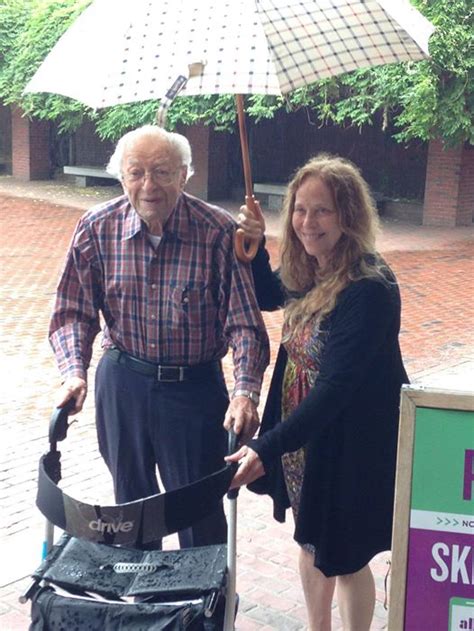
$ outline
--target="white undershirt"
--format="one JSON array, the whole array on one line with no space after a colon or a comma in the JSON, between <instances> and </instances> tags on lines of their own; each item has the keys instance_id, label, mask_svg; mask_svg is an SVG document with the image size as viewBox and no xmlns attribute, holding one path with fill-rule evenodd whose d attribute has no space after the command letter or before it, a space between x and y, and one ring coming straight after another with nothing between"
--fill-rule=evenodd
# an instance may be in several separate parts
<instances>
[{"instance_id":1,"label":"white undershirt","mask_svg":"<svg viewBox=\"0 0 474 631\"><path fill-rule=\"evenodd\" d=\"M148 237L155 249L157 248L162 239L162 236L160 235L155 235L148 233Z\"/></svg>"}]
</instances>

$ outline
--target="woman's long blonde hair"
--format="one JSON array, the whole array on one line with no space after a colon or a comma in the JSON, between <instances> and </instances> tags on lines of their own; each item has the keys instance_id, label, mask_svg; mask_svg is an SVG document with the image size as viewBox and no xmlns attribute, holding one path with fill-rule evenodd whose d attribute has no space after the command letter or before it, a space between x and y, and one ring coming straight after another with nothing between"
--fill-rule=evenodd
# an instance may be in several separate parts
<instances>
[{"instance_id":1,"label":"woman's long blonde hair","mask_svg":"<svg viewBox=\"0 0 474 631\"><path fill-rule=\"evenodd\" d=\"M319 321L335 307L337 296L350 282L366 277L383 276L383 265L376 255L375 240L379 225L377 212L367 184L356 166L349 161L340 157L322 153L311 159L296 172L288 187L283 207L283 233L280 250L281 272L282 281L288 290L305 296L289 302L285 310L286 339L290 338L315 316ZM316 258L307 254L295 233L292 224L296 192L308 177L315 177L322 180L332 193L342 234L335 246L324 270L319 267Z\"/></svg>"}]
</instances>

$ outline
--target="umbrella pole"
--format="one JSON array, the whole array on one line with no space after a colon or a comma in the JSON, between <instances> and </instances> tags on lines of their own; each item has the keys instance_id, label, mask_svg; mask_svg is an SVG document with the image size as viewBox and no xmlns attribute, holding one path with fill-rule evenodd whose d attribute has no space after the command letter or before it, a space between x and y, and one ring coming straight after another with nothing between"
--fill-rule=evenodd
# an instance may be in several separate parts
<instances>
[{"instance_id":1,"label":"umbrella pole","mask_svg":"<svg viewBox=\"0 0 474 631\"><path fill-rule=\"evenodd\" d=\"M240 94L236 94L235 97L238 119L241 149L244 174L245 188L245 192L246 198L253 198L253 190L251 168L249 154L247 134L243 101L243 96Z\"/></svg>"},{"instance_id":2,"label":"umbrella pole","mask_svg":"<svg viewBox=\"0 0 474 631\"><path fill-rule=\"evenodd\" d=\"M238 119L240 140L244 175L245 189L245 202L250 211L256 216L259 217L259 211L255 203L255 198L253 194L252 176L250 162L244 109L243 102L243 96L236 93L235 97ZM235 239L235 250L238 258L243 262L248 262L252 261L256 254L259 244L258 240L252 240L245 238L245 234L243 230L237 229Z\"/></svg>"}]
</instances>

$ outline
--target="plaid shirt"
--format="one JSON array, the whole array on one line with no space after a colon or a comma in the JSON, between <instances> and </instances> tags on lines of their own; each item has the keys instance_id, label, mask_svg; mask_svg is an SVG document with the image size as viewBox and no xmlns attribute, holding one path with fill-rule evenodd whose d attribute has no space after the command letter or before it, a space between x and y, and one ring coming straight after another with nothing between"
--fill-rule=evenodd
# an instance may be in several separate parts
<instances>
[{"instance_id":1,"label":"plaid shirt","mask_svg":"<svg viewBox=\"0 0 474 631\"><path fill-rule=\"evenodd\" d=\"M269 361L268 337L255 297L250 267L238 262L233 250L234 221L227 212L183 193L165 226L161 242L155 250L148 237L146 228L125 195L92 209L81 218L74 234L60 281L50 327L50 341L63 377L78 376L84 378L91 358L93 341L100 329L100 312L105 320L102 344L104 348L115 346L137 357L160 364L177 365L191 365L223 358L230 344L233 350L235 387L259 392L263 373Z\"/></svg>"}]
</instances>

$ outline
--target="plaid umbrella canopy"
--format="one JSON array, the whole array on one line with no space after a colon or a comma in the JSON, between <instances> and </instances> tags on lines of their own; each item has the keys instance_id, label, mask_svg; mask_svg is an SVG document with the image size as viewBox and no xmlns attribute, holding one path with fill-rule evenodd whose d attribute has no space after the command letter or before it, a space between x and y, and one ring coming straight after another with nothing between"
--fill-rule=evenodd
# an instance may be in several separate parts
<instances>
[{"instance_id":1,"label":"plaid umbrella canopy","mask_svg":"<svg viewBox=\"0 0 474 631\"><path fill-rule=\"evenodd\" d=\"M428 53L428 39L434 27L405 0L135 0L131 1L95 0L81 15L57 43L26 87L25 92L52 92L71 97L93 108L98 108L159 98L165 110L178 91L183 95L216 94L238 94L237 103L248 204L253 205L252 185L241 94L281 95L324 78L366 67L425 58ZM237 251L241 258L251 260L251 252L247 256L240 233Z\"/></svg>"}]
</instances>

